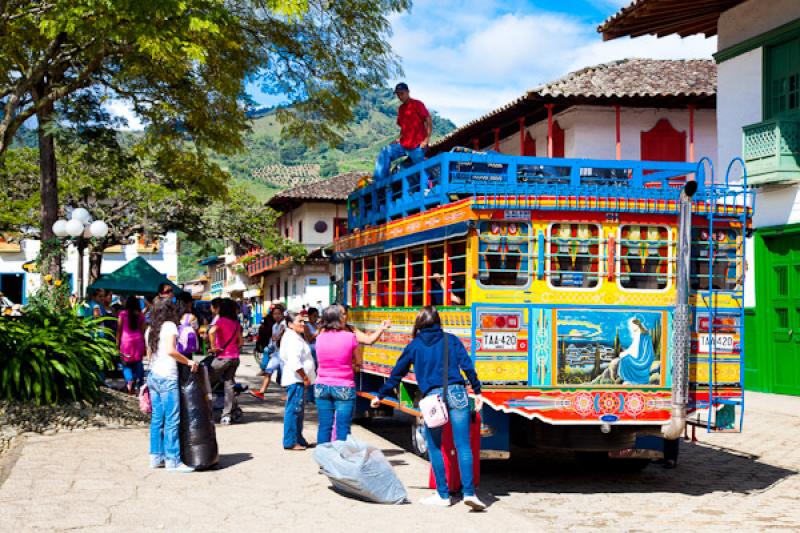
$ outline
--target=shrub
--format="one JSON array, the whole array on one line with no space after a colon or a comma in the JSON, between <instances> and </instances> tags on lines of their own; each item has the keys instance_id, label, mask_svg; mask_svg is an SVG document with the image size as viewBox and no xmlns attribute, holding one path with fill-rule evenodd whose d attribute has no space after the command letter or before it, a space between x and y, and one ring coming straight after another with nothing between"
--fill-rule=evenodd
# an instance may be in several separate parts
<instances>
[{"instance_id":1,"label":"shrub","mask_svg":"<svg viewBox=\"0 0 800 533\"><path fill-rule=\"evenodd\" d=\"M97 333L101 328L101 319L86 319L78 317L74 310L60 306L36 305L28 308L22 317L0 317L0 398L43 404L50 404L68 401L97 400L99 393L99 371L111 368L112 358L116 353L116 345L111 341L98 337Z\"/></svg>"}]
</instances>

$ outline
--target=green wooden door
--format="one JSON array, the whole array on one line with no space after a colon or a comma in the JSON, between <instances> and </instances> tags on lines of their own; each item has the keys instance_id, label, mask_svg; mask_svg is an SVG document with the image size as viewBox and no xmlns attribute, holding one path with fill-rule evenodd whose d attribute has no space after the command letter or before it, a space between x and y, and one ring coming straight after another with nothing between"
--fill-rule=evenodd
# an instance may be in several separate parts
<instances>
[{"instance_id":1,"label":"green wooden door","mask_svg":"<svg viewBox=\"0 0 800 533\"><path fill-rule=\"evenodd\" d=\"M771 352L772 370L772 391L776 393L800 395L800 235L779 235L765 240L769 254L768 298L761 310L766 311L770 342L766 348Z\"/></svg>"}]
</instances>

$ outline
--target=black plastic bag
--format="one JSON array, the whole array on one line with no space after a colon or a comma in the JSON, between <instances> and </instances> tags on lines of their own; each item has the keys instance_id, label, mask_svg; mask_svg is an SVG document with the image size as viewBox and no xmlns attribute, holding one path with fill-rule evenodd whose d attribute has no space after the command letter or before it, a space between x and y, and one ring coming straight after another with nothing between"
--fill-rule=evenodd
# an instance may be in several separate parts
<instances>
[{"instance_id":1,"label":"black plastic bag","mask_svg":"<svg viewBox=\"0 0 800 533\"><path fill-rule=\"evenodd\" d=\"M180 403L180 442L181 456L184 463L198 470L210 469L218 464L218 448L210 399L210 388L208 374L208 370L204 365L200 365L196 373L192 373L189 367L185 365L179 365Z\"/></svg>"}]
</instances>

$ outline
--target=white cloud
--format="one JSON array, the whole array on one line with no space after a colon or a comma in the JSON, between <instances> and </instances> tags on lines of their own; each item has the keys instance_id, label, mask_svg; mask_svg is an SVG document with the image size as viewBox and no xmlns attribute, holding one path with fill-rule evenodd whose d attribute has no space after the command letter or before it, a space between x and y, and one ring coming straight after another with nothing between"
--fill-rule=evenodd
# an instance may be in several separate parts
<instances>
[{"instance_id":1,"label":"white cloud","mask_svg":"<svg viewBox=\"0 0 800 533\"><path fill-rule=\"evenodd\" d=\"M596 31L596 24L568 14L518 8L501 12L490 2L418 1L413 12L392 17L394 34L391 41L394 49L402 59L407 81L414 96L423 100L431 108L460 125L516 98L529 89L583 67L629 57L670 58L707 58L716 50L716 40L695 36L684 39L674 36L659 39L650 36L633 39L626 38L605 42ZM594 0L606 10L612 10L627 4L627 0Z\"/></svg>"},{"instance_id":2,"label":"white cloud","mask_svg":"<svg viewBox=\"0 0 800 533\"><path fill-rule=\"evenodd\" d=\"M141 130L144 128L143 124L135 114L130 104L123 100L113 99L106 102L105 106L108 111L113 117L117 117L125 119L127 125L119 129L123 131Z\"/></svg>"}]
</instances>

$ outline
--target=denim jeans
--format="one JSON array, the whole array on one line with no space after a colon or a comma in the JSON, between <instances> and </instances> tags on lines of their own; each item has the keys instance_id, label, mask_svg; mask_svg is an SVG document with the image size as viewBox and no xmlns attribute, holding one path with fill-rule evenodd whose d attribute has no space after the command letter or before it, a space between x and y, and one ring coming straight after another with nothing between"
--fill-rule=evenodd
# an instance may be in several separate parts
<instances>
[{"instance_id":1,"label":"denim jeans","mask_svg":"<svg viewBox=\"0 0 800 533\"><path fill-rule=\"evenodd\" d=\"M452 428L453 438L457 453L458 464L461 478L463 496L475 496L475 490L473 476L473 457L470 439L470 431L471 415L466 388L462 385L448 385L447 404L449 408L449 417ZM443 428L426 428L426 439L428 447L429 458L433 469L438 494L443 498L449 498L449 492L441 446ZM427 394L441 394L442 388L436 388Z\"/></svg>"},{"instance_id":2,"label":"denim jeans","mask_svg":"<svg viewBox=\"0 0 800 533\"><path fill-rule=\"evenodd\" d=\"M124 379L126 383L133 383L135 388L140 387L144 379L144 367L142 361L135 361L137 362L122 363L122 370Z\"/></svg>"},{"instance_id":3,"label":"denim jeans","mask_svg":"<svg viewBox=\"0 0 800 533\"><path fill-rule=\"evenodd\" d=\"M304 418L304 395L305 387L303 383L296 383L286 387L287 397L284 418L284 427L283 448L291 448L297 444L304 446L308 445L302 434Z\"/></svg>"},{"instance_id":4,"label":"denim jeans","mask_svg":"<svg viewBox=\"0 0 800 533\"><path fill-rule=\"evenodd\" d=\"M150 455L158 459L165 459L168 468L181 463L180 452L179 430L180 412L178 380L157 376L151 373L147 381L151 399L152 409L150 431Z\"/></svg>"},{"instance_id":5,"label":"denim jeans","mask_svg":"<svg viewBox=\"0 0 800 533\"><path fill-rule=\"evenodd\" d=\"M399 159L400 157L407 156L414 164L418 164L424 160L425 149L420 147L410 150L403 147L398 143L391 143L383 148L376 159L374 174L374 178L377 180L388 178L392 161Z\"/></svg>"},{"instance_id":6,"label":"denim jeans","mask_svg":"<svg viewBox=\"0 0 800 533\"><path fill-rule=\"evenodd\" d=\"M332 440L332 431L335 417L336 431L336 440L346 440L350 432L356 396L355 387L337 386L318 384L314 386L319 422L317 440L318 445Z\"/></svg>"}]
</instances>

